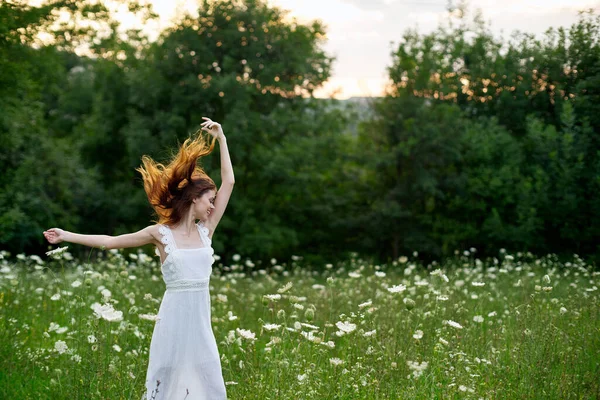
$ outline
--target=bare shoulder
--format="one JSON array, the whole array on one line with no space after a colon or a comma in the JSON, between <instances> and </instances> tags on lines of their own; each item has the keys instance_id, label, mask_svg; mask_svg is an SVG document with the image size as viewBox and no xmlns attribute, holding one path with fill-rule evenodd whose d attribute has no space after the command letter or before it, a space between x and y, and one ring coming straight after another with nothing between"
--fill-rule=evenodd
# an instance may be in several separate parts
<instances>
[{"instance_id":1,"label":"bare shoulder","mask_svg":"<svg viewBox=\"0 0 600 400\"><path fill-rule=\"evenodd\" d=\"M153 224L155 225L150 225L142 229L142 231L150 235L156 243L160 243L161 241L161 235L159 231L159 228L163 225L157 224Z\"/></svg>"}]
</instances>

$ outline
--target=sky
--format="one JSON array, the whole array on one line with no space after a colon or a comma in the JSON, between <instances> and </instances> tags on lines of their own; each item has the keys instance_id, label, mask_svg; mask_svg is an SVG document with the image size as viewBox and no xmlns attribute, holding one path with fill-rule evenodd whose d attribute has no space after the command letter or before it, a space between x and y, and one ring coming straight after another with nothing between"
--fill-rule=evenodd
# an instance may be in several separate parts
<instances>
[{"instance_id":1,"label":"sky","mask_svg":"<svg viewBox=\"0 0 600 400\"><path fill-rule=\"evenodd\" d=\"M415 29L421 33L428 33L436 29L447 13L448 0L267 0L271 4L290 11L289 15L304 23L319 18L327 27L327 40L323 46L328 55L335 57L331 79L314 94L318 97L330 97L343 98L381 95L387 80L386 68L390 65L393 43L398 43L406 29ZM469 10L479 9L495 35L507 38L516 30L539 35L551 27L568 27L577 21L579 10L593 8L600 12L600 0L468 0ZM198 8L195 0L149 0L165 25L183 10L193 12Z\"/></svg>"}]
</instances>

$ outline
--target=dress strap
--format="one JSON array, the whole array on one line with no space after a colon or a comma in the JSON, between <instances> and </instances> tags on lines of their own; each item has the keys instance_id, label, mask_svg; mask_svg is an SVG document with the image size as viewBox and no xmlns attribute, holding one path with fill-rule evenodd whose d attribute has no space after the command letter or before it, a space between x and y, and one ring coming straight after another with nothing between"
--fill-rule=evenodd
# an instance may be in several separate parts
<instances>
[{"instance_id":1,"label":"dress strap","mask_svg":"<svg viewBox=\"0 0 600 400\"><path fill-rule=\"evenodd\" d=\"M164 250L166 254L170 254L173 250L177 249L175 242L174 237L171 230L168 226L161 224L158 230L161 236L161 241L164 246Z\"/></svg>"},{"instance_id":2,"label":"dress strap","mask_svg":"<svg viewBox=\"0 0 600 400\"><path fill-rule=\"evenodd\" d=\"M207 227L206 228L202 222L199 222L196 224L202 241L205 247L210 247L212 242L208 235L209 235L209 231Z\"/></svg>"}]
</instances>

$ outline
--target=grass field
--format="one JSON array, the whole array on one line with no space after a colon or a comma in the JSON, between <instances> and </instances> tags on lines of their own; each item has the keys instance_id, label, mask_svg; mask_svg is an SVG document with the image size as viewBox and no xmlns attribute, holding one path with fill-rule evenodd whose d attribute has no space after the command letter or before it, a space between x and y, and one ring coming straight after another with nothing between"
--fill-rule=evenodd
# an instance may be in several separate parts
<instances>
[{"instance_id":1,"label":"grass field","mask_svg":"<svg viewBox=\"0 0 600 400\"><path fill-rule=\"evenodd\" d=\"M372 265L357 258L341 265L309 266L298 257L286 264L275 261L261 268L242 258L227 267L215 262L211 284L212 318L229 399L600 399L600 272L594 271L576 256L564 264L551 255L538 259L529 254L510 255L501 251L495 259L478 260L475 253L466 251L442 263L425 266L406 256L388 265ZM150 338L164 288L157 259L141 253L126 256L117 252L103 252L94 264L77 262L65 250L43 259L21 255L12 260L3 252L0 267L0 399L140 399L143 393Z\"/></svg>"}]
</instances>

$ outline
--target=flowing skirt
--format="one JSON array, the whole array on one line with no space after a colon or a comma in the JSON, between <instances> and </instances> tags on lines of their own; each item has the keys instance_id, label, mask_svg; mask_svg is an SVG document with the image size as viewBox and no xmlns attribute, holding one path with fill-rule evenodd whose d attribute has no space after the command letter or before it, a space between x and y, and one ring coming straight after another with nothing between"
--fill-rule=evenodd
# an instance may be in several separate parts
<instances>
[{"instance_id":1,"label":"flowing skirt","mask_svg":"<svg viewBox=\"0 0 600 400\"><path fill-rule=\"evenodd\" d=\"M200 290L176 291L166 290L158 314L159 319L155 325L150 346L149 361L146 379L146 392L142 400L222 400L227 398L217 345L211 326L210 295L208 289Z\"/></svg>"}]
</instances>

